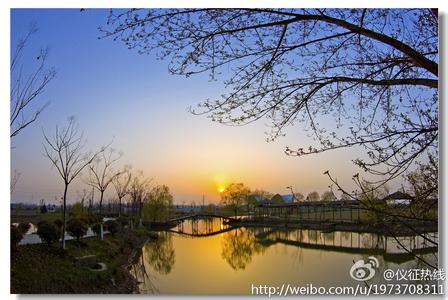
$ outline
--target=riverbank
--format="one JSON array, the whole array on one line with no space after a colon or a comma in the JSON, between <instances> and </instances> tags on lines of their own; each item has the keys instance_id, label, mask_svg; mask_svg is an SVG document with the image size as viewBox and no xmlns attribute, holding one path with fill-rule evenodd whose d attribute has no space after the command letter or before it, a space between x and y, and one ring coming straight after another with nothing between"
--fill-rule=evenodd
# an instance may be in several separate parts
<instances>
[{"instance_id":1,"label":"riverbank","mask_svg":"<svg viewBox=\"0 0 448 300\"><path fill-rule=\"evenodd\" d=\"M11 252L11 293L21 294L108 294L133 293L137 291L137 282L128 271L128 267L136 257L142 246L149 239L154 238L148 230L141 228L137 230L124 230L114 236L108 235L102 241L95 237L83 239L80 244L72 240L67 242L65 250L61 249L57 243L50 247L44 244L39 244L18 246L16 250ZM95 261L105 264L106 269L102 271L98 270L87 264L80 264L80 257L90 257L94 257Z\"/></svg>"}]
</instances>

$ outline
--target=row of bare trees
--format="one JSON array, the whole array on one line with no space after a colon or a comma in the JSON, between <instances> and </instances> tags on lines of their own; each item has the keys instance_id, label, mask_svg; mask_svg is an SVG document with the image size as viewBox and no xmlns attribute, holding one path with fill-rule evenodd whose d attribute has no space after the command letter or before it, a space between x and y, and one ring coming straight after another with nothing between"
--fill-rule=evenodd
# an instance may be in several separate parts
<instances>
[{"instance_id":1,"label":"row of bare trees","mask_svg":"<svg viewBox=\"0 0 448 300\"><path fill-rule=\"evenodd\" d=\"M113 186L119 202L119 213L121 216L122 210L122 202L124 198L128 196L132 204L132 211L141 221L142 215L143 203L147 196L150 180L146 179L141 171L131 172L131 166L125 166L121 168L117 167L117 162L124 155L121 152L117 153L111 148L111 144L104 146L93 152L88 152L84 150L86 143L83 132L79 130L79 127L74 117L70 117L65 127L61 128L57 125L53 135L43 132L44 140L43 145L46 156L57 170L63 182L64 186L62 201L63 224L62 231L65 233L67 213L67 193L70 185L76 178L80 177L83 171L87 170L88 175L82 178L85 183L99 192L99 215L102 216L102 211L104 195L109 187ZM62 247L65 248L65 238L62 236ZM93 195L90 200L92 206Z\"/></svg>"}]
</instances>

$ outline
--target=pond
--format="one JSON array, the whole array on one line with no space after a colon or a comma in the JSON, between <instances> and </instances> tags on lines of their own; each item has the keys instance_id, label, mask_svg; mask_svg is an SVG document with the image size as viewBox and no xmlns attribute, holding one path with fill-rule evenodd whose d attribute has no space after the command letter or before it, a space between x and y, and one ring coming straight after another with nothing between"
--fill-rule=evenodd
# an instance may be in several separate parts
<instances>
[{"instance_id":1,"label":"pond","mask_svg":"<svg viewBox=\"0 0 448 300\"><path fill-rule=\"evenodd\" d=\"M294 229L256 228L249 227L231 228L223 224L220 219L213 218L208 220L188 221L171 231L158 232L158 240L149 241L143 246L141 255L131 268L131 273L139 282L140 293L181 294L250 294L252 285L280 286L289 283L296 286L310 284L327 287L334 286L354 286L361 282L352 279L349 272L354 262L362 259L367 260L369 256L374 256L379 262L377 274L368 283L384 282L382 276L384 269L409 269L416 268L425 269L429 267L401 248L400 244L418 253L426 260L434 264L437 260L437 250L422 237L386 237L369 233L343 232L325 232L317 230ZM430 239L437 239L437 233L432 233Z\"/></svg>"}]
</instances>

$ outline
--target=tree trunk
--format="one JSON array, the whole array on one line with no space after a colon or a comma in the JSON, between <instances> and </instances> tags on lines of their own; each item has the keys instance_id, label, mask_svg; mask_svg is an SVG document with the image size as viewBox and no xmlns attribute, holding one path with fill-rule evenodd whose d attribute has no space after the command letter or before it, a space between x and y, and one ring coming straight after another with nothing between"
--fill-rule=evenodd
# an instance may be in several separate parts
<instances>
[{"instance_id":1,"label":"tree trunk","mask_svg":"<svg viewBox=\"0 0 448 300\"><path fill-rule=\"evenodd\" d=\"M136 212L136 200L134 199L132 199L131 210L132 217L135 218Z\"/></svg>"},{"instance_id":2,"label":"tree trunk","mask_svg":"<svg viewBox=\"0 0 448 300\"><path fill-rule=\"evenodd\" d=\"M68 185L66 182L65 184L63 198L63 222L62 231L62 235L61 239L62 239L61 243L62 249L65 249L65 239L66 221L66 197L67 193Z\"/></svg>"},{"instance_id":3,"label":"tree trunk","mask_svg":"<svg viewBox=\"0 0 448 300\"><path fill-rule=\"evenodd\" d=\"M143 202L141 199L139 202L138 212L139 218L139 227L142 227L142 218Z\"/></svg>"},{"instance_id":4,"label":"tree trunk","mask_svg":"<svg viewBox=\"0 0 448 300\"><path fill-rule=\"evenodd\" d=\"M99 210L99 215L102 216L102 207L103 197L104 191L101 191L100 195Z\"/></svg>"},{"instance_id":5,"label":"tree trunk","mask_svg":"<svg viewBox=\"0 0 448 300\"><path fill-rule=\"evenodd\" d=\"M122 206L122 200L123 199L119 198L119 212L118 216L120 217L121 216Z\"/></svg>"}]
</instances>

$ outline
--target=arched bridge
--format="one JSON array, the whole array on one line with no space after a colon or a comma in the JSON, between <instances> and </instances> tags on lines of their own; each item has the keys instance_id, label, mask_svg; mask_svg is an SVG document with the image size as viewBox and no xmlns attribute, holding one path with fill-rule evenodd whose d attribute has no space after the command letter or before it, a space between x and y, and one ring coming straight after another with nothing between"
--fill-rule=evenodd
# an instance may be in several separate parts
<instances>
[{"instance_id":1,"label":"arched bridge","mask_svg":"<svg viewBox=\"0 0 448 300\"><path fill-rule=\"evenodd\" d=\"M169 223L176 224L176 229L170 229L169 231L184 235L198 237L203 237L215 235L226 232L233 228L225 223L236 219L231 217L222 215L214 214L198 213L200 214L194 214L181 216L171 219ZM187 222L187 225L183 224Z\"/></svg>"},{"instance_id":2,"label":"arched bridge","mask_svg":"<svg viewBox=\"0 0 448 300\"><path fill-rule=\"evenodd\" d=\"M199 213L197 214L185 215L173 218L171 218L169 222L181 222L185 220L191 219L193 220L198 219L215 218L219 218L228 221L236 221L237 219L232 217L216 214L209 214L203 213Z\"/></svg>"}]
</instances>

